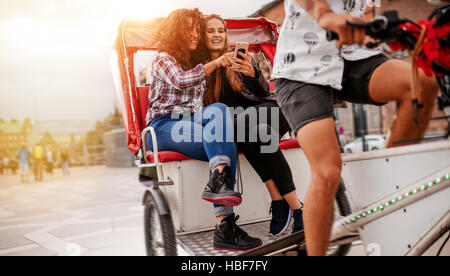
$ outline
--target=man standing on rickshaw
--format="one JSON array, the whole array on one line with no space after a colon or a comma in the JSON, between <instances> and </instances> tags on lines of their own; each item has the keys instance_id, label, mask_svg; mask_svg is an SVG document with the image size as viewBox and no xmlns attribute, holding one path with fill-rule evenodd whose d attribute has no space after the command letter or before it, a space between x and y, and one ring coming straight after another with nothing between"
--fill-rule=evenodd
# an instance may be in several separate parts
<instances>
[{"instance_id":1,"label":"man standing on rickshaw","mask_svg":"<svg viewBox=\"0 0 450 276\"><path fill-rule=\"evenodd\" d=\"M276 80L277 101L296 136L309 162L312 176L309 189L305 198L304 216L307 250L309 255L325 255L333 222L334 198L340 181L342 164L339 145L335 130L333 107L334 98L360 104L370 104L380 106L392 101L401 102L396 118L392 124L386 147L392 147L395 141L416 139L424 136L435 102L439 90L434 80L420 72L419 79L421 100L423 107L414 114L413 110L410 78L411 74L410 64L397 60L390 60L378 51L370 51L355 46L341 47L345 45L362 44L366 38L364 30L347 25L345 21L363 22L367 4L367 0L285 0L285 9L287 13L278 43L273 76ZM326 40L326 30L332 31L340 35L337 44ZM419 118L419 123L413 119L415 114Z\"/></svg>"}]
</instances>

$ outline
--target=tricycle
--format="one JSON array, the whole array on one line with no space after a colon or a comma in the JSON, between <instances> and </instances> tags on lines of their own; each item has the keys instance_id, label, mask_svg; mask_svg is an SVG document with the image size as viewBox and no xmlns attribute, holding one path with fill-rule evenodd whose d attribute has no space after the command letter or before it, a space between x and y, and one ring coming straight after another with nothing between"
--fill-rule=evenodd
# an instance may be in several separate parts
<instances>
[{"instance_id":1,"label":"tricycle","mask_svg":"<svg viewBox=\"0 0 450 276\"><path fill-rule=\"evenodd\" d=\"M340 187L336 196L336 221L330 242L329 255L346 255L354 244L362 244L367 254L388 255L420 255L448 231L450 224L450 142L447 135L442 141L343 156L343 172ZM158 141L153 129L146 126L145 119L149 103L149 87L138 63L149 65L156 52L156 46L152 37L152 31L162 19L129 19L123 20L119 26L111 63L122 110L128 148L136 157L135 165L142 169L138 180L146 187L143 198L144 214L145 240L148 255L177 255L181 252L191 255L239 255L235 252L213 250L211 232L214 228L215 220L209 216L211 205L199 197L208 178L208 164L171 151L158 151ZM286 234L275 237L268 234L270 199L259 178L243 155L239 155L239 179L245 189L243 204L236 208L241 217L240 224L250 234L260 237L265 243L262 247L241 255L282 255L292 251L299 255L306 255L304 233ZM238 42L248 42L250 51L256 60L262 62L271 70L276 50L278 35L277 25L264 18L226 19L230 46L234 46ZM307 160L298 142L290 137L286 137L279 144L292 169L298 195L301 200L305 194L311 178ZM447 70L444 78L439 79L442 91L441 102L448 93L449 74ZM152 137L154 151L149 151L144 139L149 132ZM275 92L273 82L268 79L272 92Z\"/></svg>"}]
</instances>

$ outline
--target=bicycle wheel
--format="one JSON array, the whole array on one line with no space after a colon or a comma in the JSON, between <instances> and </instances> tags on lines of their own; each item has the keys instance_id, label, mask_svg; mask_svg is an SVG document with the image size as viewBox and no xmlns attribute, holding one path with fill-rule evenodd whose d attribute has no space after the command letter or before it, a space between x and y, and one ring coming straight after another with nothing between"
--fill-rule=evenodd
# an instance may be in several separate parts
<instances>
[{"instance_id":1,"label":"bicycle wheel","mask_svg":"<svg viewBox=\"0 0 450 276\"><path fill-rule=\"evenodd\" d=\"M147 255L150 256L176 256L177 254L176 241L174 228L172 218L170 214L162 215L161 216L154 198L150 193L145 202L144 223L145 236Z\"/></svg>"}]
</instances>

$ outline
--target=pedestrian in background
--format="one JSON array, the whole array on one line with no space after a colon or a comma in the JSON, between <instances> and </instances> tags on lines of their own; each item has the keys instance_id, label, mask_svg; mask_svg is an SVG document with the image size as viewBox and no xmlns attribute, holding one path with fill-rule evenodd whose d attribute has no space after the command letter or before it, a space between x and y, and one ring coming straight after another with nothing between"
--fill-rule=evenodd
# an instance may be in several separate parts
<instances>
[{"instance_id":1,"label":"pedestrian in background","mask_svg":"<svg viewBox=\"0 0 450 276\"><path fill-rule=\"evenodd\" d=\"M9 174L9 171L10 167L9 169L10 162L9 153L7 152L5 156L4 154L3 161L4 174L7 175Z\"/></svg>"},{"instance_id":2,"label":"pedestrian in background","mask_svg":"<svg viewBox=\"0 0 450 276\"><path fill-rule=\"evenodd\" d=\"M23 183L28 183L29 181L29 171L31 155L31 152L27 149L25 144L21 144L21 146L17 153L17 157L19 161L19 167L21 179L22 184Z\"/></svg>"},{"instance_id":3,"label":"pedestrian in background","mask_svg":"<svg viewBox=\"0 0 450 276\"><path fill-rule=\"evenodd\" d=\"M35 181L42 181L43 179L44 151L43 147L38 143L34 146L33 150L34 168Z\"/></svg>"},{"instance_id":4,"label":"pedestrian in background","mask_svg":"<svg viewBox=\"0 0 450 276\"><path fill-rule=\"evenodd\" d=\"M3 175L4 174L3 159L3 152L0 152L0 175Z\"/></svg>"},{"instance_id":5,"label":"pedestrian in background","mask_svg":"<svg viewBox=\"0 0 450 276\"><path fill-rule=\"evenodd\" d=\"M53 177L53 168L55 157L54 159L54 154L51 147L50 146L47 148L46 157L46 170L47 174L51 174Z\"/></svg>"},{"instance_id":6,"label":"pedestrian in background","mask_svg":"<svg viewBox=\"0 0 450 276\"><path fill-rule=\"evenodd\" d=\"M61 155L62 169L63 175L70 175L69 168L70 163L69 162L69 155L68 151L66 147L64 147L63 149L62 147Z\"/></svg>"}]
</instances>

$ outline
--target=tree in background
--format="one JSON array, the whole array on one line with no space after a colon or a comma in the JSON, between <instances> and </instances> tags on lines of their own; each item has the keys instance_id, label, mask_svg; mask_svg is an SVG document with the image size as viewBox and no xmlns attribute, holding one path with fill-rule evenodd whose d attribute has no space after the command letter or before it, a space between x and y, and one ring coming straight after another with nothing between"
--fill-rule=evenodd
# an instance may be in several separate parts
<instances>
[{"instance_id":1,"label":"tree in background","mask_svg":"<svg viewBox=\"0 0 450 276\"><path fill-rule=\"evenodd\" d=\"M85 143L89 154L97 157L103 154L104 150L104 134L112 130L117 129L123 128L122 117L117 107L115 107L114 112L106 117L103 121L96 121L95 128L87 133Z\"/></svg>"}]
</instances>

